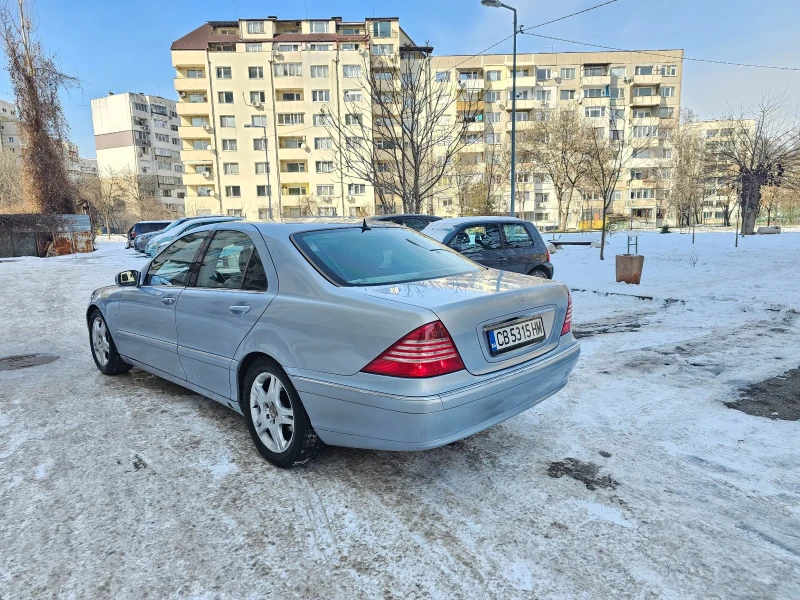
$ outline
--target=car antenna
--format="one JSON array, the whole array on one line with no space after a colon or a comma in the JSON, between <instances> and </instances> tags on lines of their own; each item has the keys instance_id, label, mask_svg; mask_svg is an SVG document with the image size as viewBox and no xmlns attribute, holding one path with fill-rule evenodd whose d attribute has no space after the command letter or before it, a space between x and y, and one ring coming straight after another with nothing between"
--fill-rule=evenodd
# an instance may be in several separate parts
<instances>
[{"instance_id":1,"label":"car antenna","mask_svg":"<svg viewBox=\"0 0 800 600\"><path fill-rule=\"evenodd\" d=\"M367 231L372 229L367 225L366 220L364 217L363 223L361 227L362 233L366 231Z\"/></svg>"}]
</instances>

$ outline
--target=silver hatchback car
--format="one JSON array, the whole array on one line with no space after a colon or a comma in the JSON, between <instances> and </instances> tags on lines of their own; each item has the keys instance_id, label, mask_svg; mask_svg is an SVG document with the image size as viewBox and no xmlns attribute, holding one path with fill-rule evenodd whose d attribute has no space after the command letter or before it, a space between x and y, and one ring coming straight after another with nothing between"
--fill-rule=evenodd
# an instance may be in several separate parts
<instances>
[{"instance_id":1,"label":"silver hatchback car","mask_svg":"<svg viewBox=\"0 0 800 600\"><path fill-rule=\"evenodd\" d=\"M127 372L134 365L222 403L243 415L256 447L265 458L281 468L304 464L326 444L386 450L423 450L448 444L497 424L529 408L563 388L579 356L579 346L571 332L571 298L565 284L483 267L420 233L397 225L340 221L336 223L266 223L226 222L196 229L172 242L141 271L119 273L115 285L94 291L86 315L93 358L99 370L108 375Z\"/></svg>"}]
</instances>

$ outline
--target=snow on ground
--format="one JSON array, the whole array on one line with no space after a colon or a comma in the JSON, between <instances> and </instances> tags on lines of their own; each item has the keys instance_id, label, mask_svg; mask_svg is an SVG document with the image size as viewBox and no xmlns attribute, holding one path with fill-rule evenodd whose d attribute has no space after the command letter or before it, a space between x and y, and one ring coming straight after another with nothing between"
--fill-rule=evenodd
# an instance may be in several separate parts
<instances>
[{"instance_id":1,"label":"snow on ground","mask_svg":"<svg viewBox=\"0 0 800 600\"><path fill-rule=\"evenodd\" d=\"M330 448L304 470L276 471L256 454L241 418L218 404L134 369L130 376L104 377L95 369L83 315L91 289L110 283L118 271L144 264L118 242L102 242L92 255L0 261L0 356L37 352L57 353L60 359L47 365L0 373L0 598L516 598L800 598L800 422L763 419L724 407L740 387L800 366L800 233L746 238L734 249L732 234L699 233L693 247L690 235L643 234L639 248L646 258L640 287L614 283L614 255L624 250L625 237L614 235L602 264L597 249L570 247L553 256L557 276L574 290L575 329L582 337L583 355L568 387L539 406L472 438L429 452L404 454ZM547 474L579 461L607 487Z\"/></svg>"}]
</instances>

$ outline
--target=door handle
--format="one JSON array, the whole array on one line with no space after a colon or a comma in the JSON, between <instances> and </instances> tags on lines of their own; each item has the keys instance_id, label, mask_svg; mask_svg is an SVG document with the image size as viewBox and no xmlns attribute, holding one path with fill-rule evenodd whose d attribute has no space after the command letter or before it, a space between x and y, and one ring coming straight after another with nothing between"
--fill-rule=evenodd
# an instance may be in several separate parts
<instances>
[{"instance_id":1,"label":"door handle","mask_svg":"<svg viewBox=\"0 0 800 600\"><path fill-rule=\"evenodd\" d=\"M497 260L499 262L503 261L507 261L509 259L506 257L498 257Z\"/></svg>"},{"instance_id":2,"label":"door handle","mask_svg":"<svg viewBox=\"0 0 800 600\"><path fill-rule=\"evenodd\" d=\"M175 304L177 298L173 297L165 297L161 299L161 302L166 305L171 305Z\"/></svg>"},{"instance_id":3,"label":"door handle","mask_svg":"<svg viewBox=\"0 0 800 600\"><path fill-rule=\"evenodd\" d=\"M233 305L229 307L229 312L236 314L243 314L247 313L251 309L250 305L239 304L237 305Z\"/></svg>"}]
</instances>

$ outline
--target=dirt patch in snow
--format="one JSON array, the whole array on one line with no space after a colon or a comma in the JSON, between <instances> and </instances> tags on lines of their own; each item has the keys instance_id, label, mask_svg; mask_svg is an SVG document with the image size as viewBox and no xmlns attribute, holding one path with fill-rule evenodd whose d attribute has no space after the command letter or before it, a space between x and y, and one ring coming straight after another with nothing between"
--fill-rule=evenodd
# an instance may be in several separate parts
<instances>
[{"instance_id":1,"label":"dirt patch in snow","mask_svg":"<svg viewBox=\"0 0 800 600\"><path fill-rule=\"evenodd\" d=\"M600 488L607 488L614 489L620 484L609 475L600 475L600 467L594 463L581 461L577 459L568 457L563 461L559 461L551 463L548 469L548 476L555 478L560 478L565 475L584 483L588 490L593 490Z\"/></svg>"},{"instance_id":2,"label":"dirt patch in snow","mask_svg":"<svg viewBox=\"0 0 800 600\"><path fill-rule=\"evenodd\" d=\"M800 420L800 368L789 371L780 376L774 377L739 390L741 395L740 400L724 404L729 408L739 410L750 415L775 419L795 421Z\"/></svg>"},{"instance_id":3,"label":"dirt patch in snow","mask_svg":"<svg viewBox=\"0 0 800 600\"><path fill-rule=\"evenodd\" d=\"M0 358L0 371L7 370L14 370L43 365L57 360L60 356L47 354L30 354L28 355L19 355L4 357Z\"/></svg>"}]
</instances>

